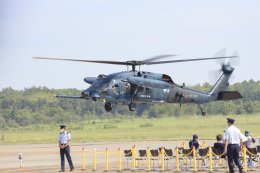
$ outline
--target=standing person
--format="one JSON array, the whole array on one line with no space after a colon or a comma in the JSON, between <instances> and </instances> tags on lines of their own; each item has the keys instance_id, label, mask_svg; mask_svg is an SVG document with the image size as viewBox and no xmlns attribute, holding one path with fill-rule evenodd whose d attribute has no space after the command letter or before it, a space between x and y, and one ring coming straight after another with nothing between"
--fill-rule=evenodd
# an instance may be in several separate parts
<instances>
[{"instance_id":1,"label":"standing person","mask_svg":"<svg viewBox=\"0 0 260 173\"><path fill-rule=\"evenodd\" d=\"M66 157L68 161L70 168L71 173L74 169L74 168L70 154L70 147L69 145L71 141L71 137L70 133L66 131L66 126L62 125L60 125L60 128L61 132L58 137L60 150L61 164L61 170L58 172L65 172L65 167L64 154L66 154Z\"/></svg>"},{"instance_id":2,"label":"standing person","mask_svg":"<svg viewBox=\"0 0 260 173\"><path fill-rule=\"evenodd\" d=\"M239 153L242 149L242 138L240 130L234 126L234 121L236 120L229 118L227 118L229 127L225 132L224 139L225 137L225 153L227 153L228 158L228 162L230 173L234 173L234 163L232 162L235 162L239 169L239 173L243 173L242 166L239 160ZM240 143L240 147L239 145Z\"/></svg>"}]
</instances>

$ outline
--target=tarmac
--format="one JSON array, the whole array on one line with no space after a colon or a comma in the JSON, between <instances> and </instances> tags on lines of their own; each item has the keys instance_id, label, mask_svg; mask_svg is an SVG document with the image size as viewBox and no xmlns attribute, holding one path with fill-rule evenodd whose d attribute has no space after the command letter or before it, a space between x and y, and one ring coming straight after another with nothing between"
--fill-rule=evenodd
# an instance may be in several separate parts
<instances>
[{"instance_id":1,"label":"tarmac","mask_svg":"<svg viewBox=\"0 0 260 173\"><path fill-rule=\"evenodd\" d=\"M110 154L108 156L108 161L109 172L118 172L118 156L117 152L119 147L123 151L127 149L131 149L135 144L137 147L137 149L147 149L148 146L151 149L157 149L163 146L168 149L173 149L177 146L182 147L183 141L146 141L144 142L106 142L84 143L73 143L70 145L71 155L75 169L73 172L93 172L94 168L93 165L93 149L95 148L97 152L96 158L97 168L97 172L106 172L106 157L105 152L107 147ZM60 169L60 156L59 149L58 144L41 144L19 145L0 145L0 172L58 172ZM132 172L132 159L128 163L125 157L121 153L122 172ZM137 168L136 172L146 172L148 166L141 161ZM84 146L85 152L85 170L82 170L82 150ZM206 146L213 145L215 141L211 140L206 140ZM18 159L19 153L22 153L22 168L20 168L20 160ZM66 172L69 172L69 168L67 160L65 162L66 169L65 167ZM175 170L166 170L166 172L175 172ZM193 169L188 171L179 171L182 172L193 172ZM203 170L197 172L201 172L210 172L208 171L204 170ZM188 146L188 141L184 141L187 146ZM160 167L157 171L152 172L159 172ZM225 170L221 170L220 172L225 172ZM251 171L254 172L260 172L260 171Z\"/></svg>"}]
</instances>

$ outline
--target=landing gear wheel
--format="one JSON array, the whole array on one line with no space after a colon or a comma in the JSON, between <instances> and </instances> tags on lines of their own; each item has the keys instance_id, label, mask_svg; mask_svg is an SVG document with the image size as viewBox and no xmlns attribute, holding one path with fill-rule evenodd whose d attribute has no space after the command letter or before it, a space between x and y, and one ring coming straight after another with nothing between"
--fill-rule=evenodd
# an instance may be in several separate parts
<instances>
[{"instance_id":1,"label":"landing gear wheel","mask_svg":"<svg viewBox=\"0 0 260 173\"><path fill-rule=\"evenodd\" d=\"M106 102L108 103L105 103L105 110L109 112L110 111L112 110L112 104L110 102Z\"/></svg>"},{"instance_id":2,"label":"landing gear wheel","mask_svg":"<svg viewBox=\"0 0 260 173\"><path fill-rule=\"evenodd\" d=\"M202 107L202 105L198 104L199 107L203 116L206 116L206 112Z\"/></svg>"},{"instance_id":3,"label":"landing gear wheel","mask_svg":"<svg viewBox=\"0 0 260 173\"><path fill-rule=\"evenodd\" d=\"M136 104L134 103L130 103L129 106L129 110L133 112L134 111L136 110Z\"/></svg>"}]
</instances>

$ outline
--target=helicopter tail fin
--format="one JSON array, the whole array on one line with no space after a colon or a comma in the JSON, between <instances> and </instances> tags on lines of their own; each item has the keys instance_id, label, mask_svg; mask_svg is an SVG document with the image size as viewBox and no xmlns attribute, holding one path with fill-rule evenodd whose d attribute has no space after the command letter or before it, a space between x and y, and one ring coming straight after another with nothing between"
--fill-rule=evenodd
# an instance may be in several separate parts
<instances>
[{"instance_id":1,"label":"helicopter tail fin","mask_svg":"<svg viewBox=\"0 0 260 173\"><path fill-rule=\"evenodd\" d=\"M221 91L225 91L228 87L229 85L229 81L228 81L231 75L232 74L227 74L223 73L213 87L210 91L209 94L211 94L213 96L219 95L217 94Z\"/></svg>"},{"instance_id":2,"label":"helicopter tail fin","mask_svg":"<svg viewBox=\"0 0 260 173\"><path fill-rule=\"evenodd\" d=\"M229 85L229 79L231 76L234 69L228 65L222 67L223 73L213 87L209 93L211 96L210 100L231 100L243 98L241 94L237 91L226 91Z\"/></svg>"}]
</instances>

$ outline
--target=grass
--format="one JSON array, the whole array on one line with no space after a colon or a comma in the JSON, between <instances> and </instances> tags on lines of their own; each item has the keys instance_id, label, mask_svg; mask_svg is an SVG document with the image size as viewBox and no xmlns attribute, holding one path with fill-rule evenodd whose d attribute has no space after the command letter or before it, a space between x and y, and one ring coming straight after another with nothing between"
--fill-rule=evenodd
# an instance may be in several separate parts
<instances>
[{"instance_id":1,"label":"grass","mask_svg":"<svg viewBox=\"0 0 260 173\"><path fill-rule=\"evenodd\" d=\"M77 124L67 124L67 130L72 134L72 142L76 143L79 136L80 142L94 142L137 141L182 140L186 140L190 139L194 133L198 134L200 139L215 139L216 134L223 134L223 132L227 127L226 117L231 117L235 119L235 126L239 128L243 134L245 130L250 130L253 135L258 139L260 136L260 114L255 114L253 115L211 116L185 116L177 118L175 117L171 117L156 119L149 119L137 118L125 120L116 120L118 119L99 121L101 120L90 121L80 122ZM0 145L19 144L33 144L54 143L58 143L57 139L59 132L59 125L34 125L34 126L14 128L5 129L0 131L0 139L2 138L2 134L4 134L4 141L0 141Z\"/></svg>"}]
</instances>

